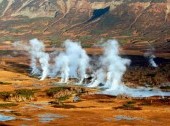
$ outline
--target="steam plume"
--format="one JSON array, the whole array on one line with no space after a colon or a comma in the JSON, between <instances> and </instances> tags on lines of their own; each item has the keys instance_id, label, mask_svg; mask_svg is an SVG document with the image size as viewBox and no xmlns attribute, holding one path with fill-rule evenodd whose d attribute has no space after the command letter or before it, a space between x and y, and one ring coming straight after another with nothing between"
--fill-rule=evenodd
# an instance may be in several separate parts
<instances>
[{"instance_id":1,"label":"steam plume","mask_svg":"<svg viewBox=\"0 0 170 126\"><path fill-rule=\"evenodd\" d=\"M128 59L121 58L119 55L119 45L117 41L115 40L108 40L106 44L104 52L104 56L102 58L103 62L104 63L102 64L107 66L107 76L106 87L107 87L112 90L113 89L117 89L120 85L121 83L122 85L122 77L126 70L126 66L130 64L131 61Z\"/></svg>"},{"instance_id":2,"label":"steam plume","mask_svg":"<svg viewBox=\"0 0 170 126\"><path fill-rule=\"evenodd\" d=\"M60 53L55 59L55 66L53 70L54 75L57 75L59 73L61 77L61 81L59 82L66 83L67 83L69 78L77 78L79 80L79 84L81 84L83 81L85 77L87 68L88 68L89 64L89 58L85 51L86 50L83 50L80 44L76 42L74 42L70 40L66 40L63 45L65 50L65 51Z\"/></svg>"},{"instance_id":3,"label":"steam plume","mask_svg":"<svg viewBox=\"0 0 170 126\"><path fill-rule=\"evenodd\" d=\"M111 89L109 90L114 90L120 87L120 86L122 82L121 80L123 75L126 70L126 66L130 64L130 60L128 59L121 58L119 55L119 45L117 41L115 40L108 40L106 44L104 46L104 53L102 57L100 58L100 62L102 62L102 68L97 71L96 74L96 79L93 84L92 82L89 86L92 87L98 86L100 83L104 83L104 87L107 88ZM97 73L99 72L100 74Z\"/></svg>"},{"instance_id":4,"label":"steam plume","mask_svg":"<svg viewBox=\"0 0 170 126\"><path fill-rule=\"evenodd\" d=\"M144 54L145 57L148 58L148 61L151 66L157 68L155 67L159 67L158 66L154 60L156 57L154 54L155 48L151 46L151 48L145 53Z\"/></svg>"},{"instance_id":5,"label":"steam plume","mask_svg":"<svg viewBox=\"0 0 170 126\"><path fill-rule=\"evenodd\" d=\"M100 93L104 94L118 96L116 95L123 94L134 97L148 97L157 95L158 96L170 96L170 93L168 92L163 92L157 89L150 89L142 87L136 89L130 88L123 84L122 79L122 77L126 70L126 67L131 64L129 63L132 62L128 59L123 58L119 56L119 45L117 41L115 40L108 40L106 44L104 46L104 53L102 57L100 59L101 64L100 69L98 69L95 73L91 83L87 86L90 87L95 87L100 86L101 83L105 85L102 88L106 89Z\"/></svg>"},{"instance_id":6,"label":"steam plume","mask_svg":"<svg viewBox=\"0 0 170 126\"><path fill-rule=\"evenodd\" d=\"M64 51L59 52L54 55L56 55L54 59L55 64L49 64L50 58L49 54L44 51L44 46L43 42L42 42L37 39L33 39L29 41L29 44L23 44L18 42L13 45L21 47L23 46L26 51L28 51L31 56L31 61L30 66L32 70L31 73L34 75L40 75L42 81L43 80L48 76L51 77L61 77L60 83L67 83L69 80L69 78L75 78L79 80L78 84L83 84L84 79L86 78L87 70L87 69L91 68L91 71L95 71L92 74L93 79L92 80L88 86L89 87L98 87L98 86L105 89L102 93L102 94L106 94L115 95L124 94L135 97L147 97L157 95L166 96L170 96L170 93L166 92L162 92L159 90L153 90L146 88L141 88L133 89L126 86L124 84L122 81L123 74L124 74L128 65L130 65L131 60L123 58L119 55L119 45L117 41L115 40L108 40L104 45L104 52L102 56L97 61L95 58L94 62L97 64L95 65L90 64L90 59L86 53L86 51L81 47L80 43L71 41L72 40L66 40L63 45L64 49ZM157 67L156 62L154 65L154 57L153 53L149 51L149 52L144 55L148 56L150 59L150 63L155 67ZM39 66L40 63L40 68ZM102 84L103 86L100 85Z\"/></svg>"},{"instance_id":7,"label":"steam plume","mask_svg":"<svg viewBox=\"0 0 170 126\"><path fill-rule=\"evenodd\" d=\"M37 66L37 62L38 60L41 66L42 71L41 78L40 80L44 80L48 75L49 71L49 54L44 52L44 44L40 41L37 39L33 39L29 41L30 45L30 51L29 51L31 55L31 63L30 65L32 70L31 73L35 75L39 75L40 73L40 71Z\"/></svg>"},{"instance_id":8,"label":"steam plume","mask_svg":"<svg viewBox=\"0 0 170 126\"><path fill-rule=\"evenodd\" d=\"M61 81L59 82L63 83L67 83L69 78L69 70L70 72L69 64L69 60L67 55L63 52L59 54L55 59L55 65L53 69L53 73L56 75L58 75L60 72L61 76Z\"/></svg>"}]
</instances>

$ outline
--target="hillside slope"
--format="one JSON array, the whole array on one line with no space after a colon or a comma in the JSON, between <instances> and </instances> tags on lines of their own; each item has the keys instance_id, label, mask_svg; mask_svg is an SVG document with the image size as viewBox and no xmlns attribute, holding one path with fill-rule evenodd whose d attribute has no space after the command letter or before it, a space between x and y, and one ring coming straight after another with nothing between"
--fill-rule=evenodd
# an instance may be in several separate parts
<instances>
[{"instance_id":1,"label":"hillside slope","mask_svg":"<svg viewBox=\"0 0 170 126\"><path fill-rule=\"evenodd\" d=\"M44 40L53 44L59 44L63 39L69 38L79 40L87 47L97 45L96 43L100 43L100 39L116 38L120 40L121 43L125 45L125 48L140 49L152 46L156 48L165 50L169 52L170 44L170 0L0 0L0 32L1 36L0 41L9 40L29 39L33 37L38 37Z\"/></svg>"}]
</instances>

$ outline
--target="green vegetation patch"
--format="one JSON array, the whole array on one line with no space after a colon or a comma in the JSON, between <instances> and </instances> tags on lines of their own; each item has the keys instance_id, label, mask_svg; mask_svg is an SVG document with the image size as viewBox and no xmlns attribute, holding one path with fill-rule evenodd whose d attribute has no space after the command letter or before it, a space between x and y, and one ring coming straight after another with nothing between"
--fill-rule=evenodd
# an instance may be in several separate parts
<instances>
[{"instance_id":1,"label":"green vegetation patch","mask_svg":"<svg viewBox=\"0 0 170 126\"><path fill-rule=\"evenodd\" d=\"M84 48L88 48L93 46L96 41L94 37L90 35L85 35L83 36L78 36L77 39L81 42L81 46Z\"/></svg>"},{"instance_id":2,"label":"green vegetation patch","mask_svg":"<svg viewBox=\"0 0 170 126\"><path fill-rule=\"evenodd\" d=\"M51 42L49 43L54 46L61 46L61 45L64 40L64 39L55 35L50 35L52 36L48 36L46 39L46 40Z\"/></svg>"},{"instance_id":3,"label":"green vegetation patch","mask_svg":"<svg viewBox=\"0 0 170 126\"><path fill-rule=\"evenodd\" d=\"M97 29L92 29L91 32L91 34L96 35L100 35L104 33L105 31Z\"/></svg>"},{"instance_id":4,"label":"green vegetation patch","mask_svg":"<svg viewBox=\"0 0 170 126\"><path fill-rule=\"evenodd\" d=\"M130 110L142 110L141 107L135 106L135 103L137 102L133 101L128 101L121 106L114 108L117 109Z\"/></svg>"},{"instance_id":5,"label":"green vegetation patch","mask_svg":"<svg viewBox=\"0 0 170 126\"><path fill-rule=\"evenodd\" d=\"M58 101L64 101L70 98L70 96L68 95L64 95L66 96L62 96L58 98Z\"/></svg>"},{"instance_id":6,"label":"green vegetation patch","mask_svg":"<svg viewBox=\"0 0 170 126\"><path fill-rule=\"evenodd\" d=\"M104 17L100 23L100 25L101 27L99 28L104 30L103 33L105 32L105 33L109 32L106 30L109 30L118 24L119 24L120 21L121 23L121 18L118 16L114 15L110 13L109 12L106 16L105 14L105 19Z\"/></svg>"},{"instance_id":7,"label":"green vegetation patch","mask_svg":"<svg viewBox=\"0 0 170 126\"><path fill-rule=\"evenodd\" d=\"M68 87L53 87L47 90L46 91L47 96L51 97L55 97L53 96L61 91L70 90L70 88Z\"/></svg>"},{"instance_id":8,"label":"green vegetation patch","mask_svg":"<svg viewBox=\"0 0 170 126\"><path fill-rule=\"evenodd\" d=\"M14 92L0 92L0 98L4 100L5 101L11 97L12 95L13 97Z\"/></svg>"},{"instance_id":9,"label":"green vegetation patch","mask_svg":"<svg viewBox=\"0 0 170 126\"><path fill-rule=\"evenodd\" d=\"M16 106L18 106L18 104L14 103L0 103L0 108L6 108Z\"/></svg>"},{"instance_id":10,"label":"green vegetation patch","mask_svg":"<svg viewBox=\"0 0 170 126\"><path fill-rule=\"evenodd\" d=\"M79 39L81 42L84 42L92 40L92 36L86 35L84 36L80 36Z\"/></svg>"},{"instance_id":11,"label":"green vegetation patch","mask_svg":"<svg viewBox=\"0 0 170 126\"><path fill-rule=\"evenodd\" d=\"M0 42L9 41L17 41L19 39L17 37L11 36L0 36Z\"/></svg>"},{"instance_id":12,"label":"green vegetation patch","mask_svg":"<svg viewBox=\"0 0 170 126\"><path fill-rule=\"evenodd\" d=\"M5 82L0 81L0 85L9 85L13 83Z\"/></svg>"},{"instance_id":13,"label":"green vegetation patch","mask_svg":"<svg viewBox=\"0 0 170 126\"><path fill-rule=\"evenodd\" d=\"M0 92L0 99L4 100L5 101L11 101L9 100L13 99L17 101L17 98L20 97L24 98L29 99L32 97L34 97L34 94L39 90L37 89L18 89L18 90L6 92Z\"/></svg>"},{"instance_id":14,"label":"green vegetation patch","mask_svg":"<svg viewBox=\"0 0 170 126\"><path fill-rule=\"evenodd\" d=\"M26 98L29 99L29 98L34 96L34 94L38 91L35 89L17 89L19 90L15 90L17 96L21 96Z\"/></svg>"}]
</instances>

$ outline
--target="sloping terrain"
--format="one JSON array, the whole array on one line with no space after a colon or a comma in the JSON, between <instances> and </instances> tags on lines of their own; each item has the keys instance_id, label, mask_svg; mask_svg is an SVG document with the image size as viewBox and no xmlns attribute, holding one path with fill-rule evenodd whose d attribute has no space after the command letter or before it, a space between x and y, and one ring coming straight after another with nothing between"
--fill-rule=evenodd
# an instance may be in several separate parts
<instances>
[{"instance_id":1,"label":"sloping terrain","mask_svg":"<svg viewBox=\"0 0 170 126\"><path fill-rule=\"evenodd\" d=\"M0 42L4 41L27 40L34 37L37 37L47 42L51 42L51 44L60 45L61 41L68 38L78 40L82 42L83 46L87 47L96 46L101 42L100 39L117 38L123 45L124 43L124 48L133 49L142 49L151 48L152 46L158 50L167 52L170 46L170 0L37 0L0 0L0 35Z\"/></svg>"}]
</instances>

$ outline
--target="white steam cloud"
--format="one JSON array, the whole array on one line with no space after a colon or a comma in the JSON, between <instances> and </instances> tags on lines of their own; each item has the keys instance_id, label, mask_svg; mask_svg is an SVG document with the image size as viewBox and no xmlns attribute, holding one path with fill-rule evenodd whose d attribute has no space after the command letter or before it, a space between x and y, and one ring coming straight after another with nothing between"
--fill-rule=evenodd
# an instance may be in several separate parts
<instances>
[{"instance_id":1,"label":"white steam cloud","mask_svg":"<svg viewBox=\"0 0 170 126\"><path fill-rule=\"evenodd\" d=\"M25 44L19 41L14 43L13 46L19 48L19 49L23 49L29 52L31 61L30 66L31 70L31 74L34 75L39 75L41 79L39 80L43 80L47 77L49 73L49 63L50 57L49 59L49 54L44 52L44 50L45 46L44 46L43 42L42 42L35 38L35 39L30 40L29 43L30 44ZM38 67L39 65L40 63L40 68Z\"/></svg>"},{"instance_id":2,"label":"white steam cloud","mask_svg":"<svg viewBox=\"0 0 170 126\"><path fill-rule=\"evenodd\" d=\"M155 57L156 59L155 55L150 55L149 58L149 62L151 66L157 68L155 67L159 67L158 66L154 60Z\"/></svg>"},{"instance_id":3,"label":"white steam cloud","mask_svg":"<svg viewBox=\"0 0 170 126\"><path fill-rule=\"evenodd\" d=\"M127 87L122 81L122 77L125 72L128 65L130 65L131 61L128 59L123 58L119 56L119 45L117 41L115 40L108 40L104 47L104 53L103 55L100 59L101 65L99 69L95 72L94 77L92 80L92 82L87 86L90 87L100 87L106 89L102 92L101 93L103 94L112 95L116 96L120 94L122 94L134 97L142 97L159 96L170 96L170 93L168 92L161 92L160 90L156 89L150 89L142 87L140 88L135 89ZM102 84L105 86L100 86L100 84Z\"/></svg>"},{"instance_id":4,"label":"white steam cloud","mask_svg":"<svg viewBox=\"0 0 170 126\"><path fill-rule=\"evenodd\" d=\"M91 71L91 77L92 77L91 81L88 85L88 87L99 87L105 89L101 94L107 94L114 95L125 94L134 97L147 97L157 95L170 96L170 93L166 92L162 92L159 90L152 90L147 88L143 88L133 89L126 86L124 84L122 81L122 78L127 68L131 62L129 59L123 58L119 55L119 43L115 40L108 40L104 45L104 52L102 56L98 60L90 59L87 54L85 50L81 47L80 43L71 41L72 40L66 40L63 45L64 50L54 54L53 59L49 58L52 56L44 51L45 46L42 42L37 39L31 39L27 45L23 45L22 43L17 42L13 45L17 46L22 47L29 52L31 59L30 68L31 66L31 74L40 76L42 78L39 80L43 80L47 77L61 77L60 83L68 83L70 78L75 78L79 82L76 84L84 84L84 80L86 79L87 75L90 76L87 72L87 70ZM154 61L154 55L151 53L146 53L146 56L149 57L150 64L154 67L158 67ZM95 62L94 64L90 64L91 61ZM55 63L51 63L52 59Z\"/></svg>"},{"instance_id":5,"label":"white steam cloud","mask_svg":"<svg viewBox=\"0 0 170 126\"><path fill-rule=\"evenodd\" d=\"M79 80L78 84L82 84L86 76L86 71L89 66L89 62L90 60L86 52L81 46L78 42L74 42L70 40L66 40L64 43L64 51L59 52L58 55L55 56L54 61L55 62L54 64L50 64L50 55L44 51L45 49L43 42L42 42L37 39L33 39L29 41L29 45L25 45L19 42L17 42L13 45L16 47L24 47L25 50L29 52L31 61L30 65L31 69L31 74L34 75L39 75L41 79L39 80L43 80L47 77L54 77L56 76L61 77L60 83L67 83L70 77L71 78L75 78Z\"/></svg>"},{"instance_id":6,"label":"white steam cloud","mask_svg":"<svg viewBox=\"0 0 170 126\"><path fill-rule=\"evenodd\" d=\"M44 44L40 41L37 39L33 39L29 41L30 45L30 49L29 52L31 55L31 62L30 66L32 70L31 73L31 74L35 75L39 75L40 73L40 71L37 66L38 60L41 66L42 72L40 77L42 78L39 80L43 80L48 76L49 70L49 54L44 52Z\"/></svg>"},{"instance_id":7,"label":"white steam cloud","mask_svg":"<svg viewBox=\"0 0 170 126\"><path fill-rule=\"evenodd\" d=\"M102 83L104 84L104 88L108 88L110 90L120 90L118 89L122 86L119 85L122 85L122 77L126 70L126 66L131 64L129 63L132 62L128 59L122 58L119 56L119 45L117 41L115 40L108 40L106 44L104 46L104 52L103 56L100 59L100 61L102 64L101 68L96 72L96 80L92 80L95 82L93 82L88 86L91 87L95 87Z\"/></svg>"},{"instance_id":8,"label":"white steam cloud","mask_svg":"<svg viewBox=\"0 0 170 126\"><path fill-rule=\"evenodd\" d=\"M84 79L86 74L86 70L89 66L89 58L85 51L85 50L82 49L81 45L75 42L69 41L71 40L67 40L64 42L65 52L69 60L69 66L70 70L69 75L71 78L79 78L79 83L82 83Z\"/></svg>"},{"instance_id":9,"label":"white steam cloud","mask_svg":"<svg viewBox=\"0 0 170 126\"><path fill-rule=\"evenodd\" d=\"M151 49L150 49L145 53L144 54L145 57L148 58L148 61L150 65L151 66L155 68L158 67L158 66L154 60L156 57L154 54L155 48L151 47Z\"/></svg>"},{"instance_id":10,"label":"white steam cloud","mask_svg":"<svg viewBox=\"0 0 170 126\"><path fill-rule=\"evenodd\" d=\"M129 63L132 62L128 59L122 58L119 56L119 45L117 41L115 40L108 40L106 45L105 48L104 52L104 56L102 57L103 65L107 66L107 76L106 87L107 87L112 90L115 89L117 89L122 82L122 77L126 70L126 66L131 64Z\"/></svg>"},{"instance_id":11,"label":"white steam cloud","mask_svg":"<svg viewBox=\"0 0 170 126\"><path fill-rule=\"evenodd\" d=\"M79 80L78 84L82 84L82 83L84 80L86 75L86 71L89 66L89 58L85 51L86 50L83 50L80 44L75 42L73 42L70 40L66 40L64 43L64 52L60 52L60 53L55 59L55 64L52 73L53 75L57 75L61 76L61 83L67 83L70 77L71 78L77 78Z\"/></svg>"}]
</instances>

